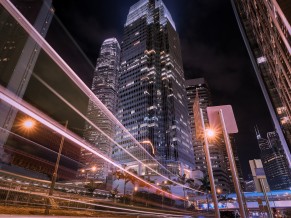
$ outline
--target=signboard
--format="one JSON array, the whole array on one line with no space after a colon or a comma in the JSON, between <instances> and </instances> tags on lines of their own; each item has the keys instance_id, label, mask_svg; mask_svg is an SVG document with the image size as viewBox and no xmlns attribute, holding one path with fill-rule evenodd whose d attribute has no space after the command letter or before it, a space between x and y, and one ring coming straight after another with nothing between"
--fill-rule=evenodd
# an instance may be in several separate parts
<instances>
[{"instance_id":1,"label":"signboard","mask_svg":"<svg viewBox=\"0 0 291 218\"><path fill-rule=\"evenodd\" d=\"M237 133L238 131L237 125L231 105L221 105L223 106L219 106L207 107L207 111L209 122L211 128L220 127L221 125L220 117L219 115L219 111L222 110L224 120L226 128L227 133Z\"/></svg>"}]
</instances>

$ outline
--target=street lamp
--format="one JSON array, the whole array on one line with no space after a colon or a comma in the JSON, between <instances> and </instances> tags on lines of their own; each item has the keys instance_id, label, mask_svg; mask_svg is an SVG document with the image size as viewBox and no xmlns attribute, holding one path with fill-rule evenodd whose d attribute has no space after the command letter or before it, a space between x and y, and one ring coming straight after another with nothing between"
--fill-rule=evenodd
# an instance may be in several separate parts
<instances>
[{"instance_id":1,"label":"street lamp","mask_svg":"<svg viewBox=\"0 0 291 218\"><path fill-rule=\"evenodd\" d=\"M32 129L35 125L35 121L31 119L28 119L23 122L23 127L26 129Z\"/></svg>"},{"instance_id":2,"label":"street lamp","mask_svg":"<svg viewBox=\"0 0 291 218\"><path fill-rule=\"evenodd\" d=\"M83 173L87 173L85 174L86 176L86 181L84 182L87 182L88 178L88 172L91 172L89 171L93 172L97 171L97 167L96 166L92 166L94 167L83 169L81 169L82 174Z\"/></svg>"},{"instance_id":3,"label":"street lamp","mask_svg":"<svg viewBox=\"0 0 291 218\"><path fill-rule=\"evenodd\" d=\"M60 160L63 147L64 141L64 137L63 135L60 142L59 149L57 159L55 165L54 172L52 176L52 179L50 188L49 193L48 195L51 196L53 195L53 193L57 177L57 176L59 165ZM49 214L49 196L47 199L46 209L45 210L45 214ZM68 119L65 123L65 130L67 130L68 123Z\"/></svg>"},{"instance_id":4,"label":"street lamp","mask_svg":"<svg viewBox=\"0 0 291 218\"><path fill-rule=\"evenodd\" d=\"M56 182L59 165L60 160L63 147L64 141L64 137L63 135L60 142L59 149L57 159L55 164L54 171L52 177L51 185L49 191L48 195L51 196L52 196L54 189L55 184ZM35 126L35 121L31 119L27 119L23 121L22 125L25 129L29 130L34 128ZM45 214L49 214L49 198L48 196L47 200L45 212ZM67 129L68 121L66 121L65 124L65 130Z\"/></svg>"},{"instance_id":5,"label":"street lamp","mask_svg":"<svg viewBox=\"0 0 291 218\"><path fill-rule=\"evenodd\" d=\"M212 195L213 205L214 203L215 216L216 218L220 218L220 212L218 206L218 202L217 198L215 185L213 173L212 166L209 149L208 138L213 138L215 135L215 133L213 129L205 129L205 125L203 116L203 112L201 108L199 108L201 126L204 138L204 149L207 165L209 179Z\"/></svg>"}]
</instances>

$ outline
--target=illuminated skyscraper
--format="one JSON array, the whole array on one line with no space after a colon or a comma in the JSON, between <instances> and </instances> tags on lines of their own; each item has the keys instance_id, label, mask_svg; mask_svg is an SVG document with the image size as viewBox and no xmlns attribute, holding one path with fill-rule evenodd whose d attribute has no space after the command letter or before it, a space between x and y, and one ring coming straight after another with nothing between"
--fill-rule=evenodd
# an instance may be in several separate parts
<instances>
[{"instance_id":1,"label":"illuminated skyscraper","mask_svg":"<svg viewBox=\"0 0 291 218\"><path fill-rule=\"evenodd\" d=\"M207 173L207 169L205 157L205 153L203 147L203 143L200 141L196 139L195 128L195 123L194 112L193 108L195 100L198 101L199 107L202 109L204 121L206 123L208 123L208 118L206 110L207 107L212 105L209 87L207 83L204 78L200 78L196 79L186 80L186 87L188 103L188 109L190 120L190 125L192 132L192 138L194 151L195 163L195 167L197 170L201 170L205 175Z\"/></svg>"},{"instance_id":2,"label":"illuminated skyscraper","mask_svg":"<svg viewBox=\"0 0 291 218\"><path fill-rule=\"evenodd\" d=\"M187 104L184 75L181 54L179 38L175 25L167 8L161 0L140 0L130 8L125 25L124 30L123 41L121 45L121 66L119 78L119 106L118 116L122 123L139 142L148 141L153 144L155 152L155 158L173 173L187 174L194 165L193 149L188 120ZM145 154L140 148L122 136L119 132L118 139L121 145L141 160L145 160ZM118 149L114 149L114 158L121 163L129 165L134 163L133 159Z\"/></svg>"},{"instance_id":3,"label":"illuminated skyscraper","mask_svg":"<svg viewBox=\"0 0 291 218\"><path fill-rule=\"evenodd\" d=\"M109 38L104 41L102 45L95 69L92 87L93 92L110 111L114 114L116 113L117 97L117 78L119 70L120 60L120 46L116 38ZM95 157L91 152L87 152L83 148L82 153L82 161L85 165L85 169L81 169L81 173L87 174L87 177L93 177L103 179L107 176L108 168L108 164L103 159ZM99 131L87 122L85 129L84 138L103 153L110 157L112 152L112 142ZM89 102L87 117L106 134L110 137L114 139L115 131L115 125L106 117L102 111L91 102ZM93 167L95 167L93 171L89 170Z\"/></svg>"},{"instance_id":4,"label":"illuminated skyscraper","mask_svg":"<svg viewBox=\"0 0 291 218\"><path fill-rule=\"evenodd\" d=\"M208 118L206 110L207 107L212 106L210 91L208 84L203 77L196 79L186 80L186 87L188 102L188 110L191 122L192 136L194 152L195 162L195 169L200 170L207 176L207 165L205 157L205 152L203 146L204 140L198 139L196 136L196 131L195 127L200 124L200 117L195 115L199 113L193 114L199 109L195 108L198 107L202 109L203 116L205 125L208 126ZM225 146L222 140L216 140L215 143L210 143L209 148L211 159L214 177L216 186L220 188L224 192L230 192L230 186L228 174L227 169L228 168L227 161L225 158L227 156ZM216 137L221 139L223 137Z\"/></svg>"},{"instance_id":5,"label":"illuminated skyscraper","mask_svg":"<svg viewBox=\"0 0 291 218\"><path fill-rule=\"evenodd\" d=\"M261 152L261 158L264 169L268 182L270 186L271 190L279 190L290 189L291 185L291 174L280 140L276 132L267 132L267 139L262 138L258 130L256 128L256 133L258 142Z\"/></svg>"},{"instance_id":6,"label":"illuminated skyscraper","mask_svg":"<svg viewBox=\"0 0 291 218\"><path fill-rule=\"evenodd\" d=\"M195 162L195 169L200 170L205 174L207 174L207 166L205 157L205 153L203 147L203 141L196 138L195 122L201 118L194 115L194 107L198 106L202 109L204 121L207 126L208 124L208 116L206 110L207 107L212 106L211 93L208 84L203 77L195 79L186 80L186 87L188 102L188 110L190 118L190 124L192 132L192 136L194 152ZM216 186L220 188L225 192L233 191L234 189L230 181L232 181L231 176L230 169L226 152L226 148L221 135L215 142L211 143L209 147L212 163L214 178L215 178ZM241 184L244 188L244 183L242 173L235 143L234 137L230 137L232 142L232 146L234 154L236 166L237 166L239 177Z\"/></svg>"},{"instance_id":7,"label":"illuminated skyscraper","mask_svg":"<svg viewBox=\"0 0 291 218\"><path fill-rule=\"evenodd\" d=\"M291 20L291 2L282 0L258 0L254 1L240 0L232 0L233 8L244 40L257 76L275 126L277 132L288 160L289 166L291 168L291 157L290 153L291 145L291 58L291 28L290 24Z\"/></svg>"}]
</instances>

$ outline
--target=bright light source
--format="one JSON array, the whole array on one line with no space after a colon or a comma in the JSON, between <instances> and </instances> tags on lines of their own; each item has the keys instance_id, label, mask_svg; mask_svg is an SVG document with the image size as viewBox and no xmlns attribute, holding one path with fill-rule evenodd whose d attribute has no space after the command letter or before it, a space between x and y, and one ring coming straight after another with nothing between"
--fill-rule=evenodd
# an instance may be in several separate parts
<instances>
[{"instance_id":1,"label":"bright light source","mask_svg":"<svg viewBox=\"0 0 291 218\"><path fill-rule=\"evenodd\" d=\"M33 120L29 119L30 120L27 120L23 122L23 126L27 129L30 129L34 127L35 123Z\"/></svg>"},{"instance_id":2,"label":"bright light source","mask_svg":"<svg viewBox=\"0 0 291 218\"><path fill-rule=\"evenodd\" d=\"M206 133L207 137L212 138L215 136L215 131L211 129L206 129Z\"/></svg>"},{"instance_id":3,"label":"bright light source","mask_svg":"<svg viewBox=\"0 0 291 218\"><path fill-rule=\"evenodd\" d=\"M134 189L134 191L137 191L138 189L139 188L135 186Z\"/></svg>"},{"instance_id":4,"label":"bright light source","mask_svg":"<svg viewBox=\"0 0 291 218\"><path fill-rule=\"evenodd\" d=\"M94 165L92 168L92 171L96 171L97 169Z\"/></svg>"}]
</instances>

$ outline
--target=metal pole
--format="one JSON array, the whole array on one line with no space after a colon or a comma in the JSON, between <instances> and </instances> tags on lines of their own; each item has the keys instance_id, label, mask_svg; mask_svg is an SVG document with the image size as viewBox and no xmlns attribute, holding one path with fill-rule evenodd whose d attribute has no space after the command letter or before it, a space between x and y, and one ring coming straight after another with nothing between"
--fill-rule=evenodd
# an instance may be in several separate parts
<instances>
[{"instance_id":1,"label":"metal pole","mask_svg":"<svg viewBox=\"0 0 291 218\"><path fill-rule=\"evenodd\" d=\"M46 205L45 214L49 214L49 208L50 204L49 197L53 195L53 193L57 177L57 176L59 165L60 160L63 147L64 141L64 136L62 136L59 148L57 159L55 165L54 172L52 176L51 186L50 187L47 199ZM68 119L65 123L65 130L67 129L68 123Z\"/></svg>"},{"instance_id":2,"label":"metal pole","mask_svg":"<svg viewBox=\"0 0 291 218\"><path fill-rule=\"evenodd\" d=\"M245 203L244 199L242 195L242 191L240 185L238 177L237 169L234 160L233 153L231 145L228 134L226 128L224 119L222 109L220 109L219 112L220 119L224 137L225 142L226 146L227 153L229 161L231 173L238 201L240 214L242 218L247 218L246 206Z\"/></svg>"},{"instance_id":3,"label":"metal pole","mask_svg":"<svg viewBox=\"0 0 291 218\"><path fill-rule=\"evenodd\" d=\"M215 185L214 180L213 172L212 167L210 156L209 147L206 133L202 109L200 107L200 113L202 126L204 137L204 149L207 165L209 179L212 193L212 198L214 206L215 213L215 217L218 218L220 218L220 211L219 211L217 198ZM208 196L208 193L207 194Z\"/></svg>"},{"instance_id":4,"label":"metal pole","mask_svg":"<svg viewBox=\"0 0 291 218\"><path fill-rule=\"evenodd\" d=\"M273 218L273 214L271 209L268 197L266 192L266 188L262 179L259 179L259 182L262 188L265 199L266 205L268 210L269 216L269 218Z\"/></svg>"}]
</instances>

